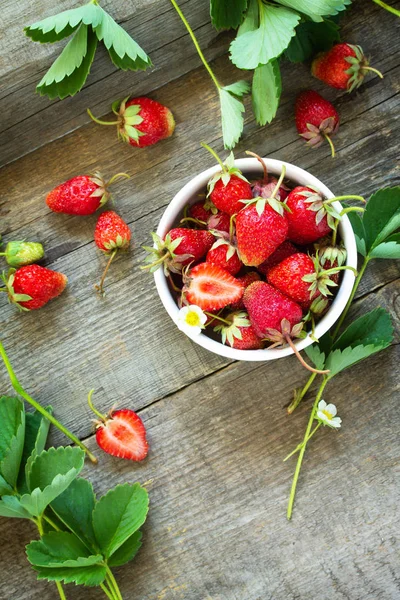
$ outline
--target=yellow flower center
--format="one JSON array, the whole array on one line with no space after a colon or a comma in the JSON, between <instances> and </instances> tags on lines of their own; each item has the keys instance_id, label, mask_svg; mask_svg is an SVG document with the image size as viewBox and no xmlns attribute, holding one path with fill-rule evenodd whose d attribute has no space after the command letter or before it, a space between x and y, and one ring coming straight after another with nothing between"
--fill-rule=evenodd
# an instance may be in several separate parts
<instances>
[{"instance_id":1,"label":"yellow flower center","mask_svg":"<svg viewBox=\"0 0 400 600\"><path fill-rule=\"evenodd\" d=\"M201 326L201 323L199 315L195 312L191 311L193 312L188 312L188 313L185 320L188 325L192 327L197 327Z\"/></svg>"},{"instance_id":2,"label":"yellow flower center","mask_svg":"<svg viewBox=\"0 0 400 600\"><path fill-rule=\"evenodd\" d=\"M329 419L327 420L331 420L333 419L333 415L328 411L325 409L326 410L322 410L322 413Z\"/></svg>"}]
</instances>

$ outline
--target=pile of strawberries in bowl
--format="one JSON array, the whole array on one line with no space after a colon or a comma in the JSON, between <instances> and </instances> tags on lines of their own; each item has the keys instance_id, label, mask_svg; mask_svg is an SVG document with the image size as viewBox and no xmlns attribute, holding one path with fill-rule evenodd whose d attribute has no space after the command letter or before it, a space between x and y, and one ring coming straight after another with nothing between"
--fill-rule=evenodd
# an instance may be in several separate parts
<instances>
[{"instance_id":1,"label":"pile of strawberries in bowl","mask_svg":"<svg viewBox=\"0 0 400 600\"><path fill-rule=\"evenodd\" d=\"M154 273L157 289L165 308L179 328L200 345L223 356L241 360L269 360L297 352L314 342L329 329L341 314L351 293L356 272L357 258L355 238L346 212L358 207L344 207L338 200L364 200L357 196L343 196L336 198L325 185L306 171L287 163L258 157L235 160L231 153L224 164L210 148L206 146L219 162L218 166L203 172L188 183L169 204L153 237L154 247L145 247L148 252L146 268Z\"/></svg>"}]
</instances>

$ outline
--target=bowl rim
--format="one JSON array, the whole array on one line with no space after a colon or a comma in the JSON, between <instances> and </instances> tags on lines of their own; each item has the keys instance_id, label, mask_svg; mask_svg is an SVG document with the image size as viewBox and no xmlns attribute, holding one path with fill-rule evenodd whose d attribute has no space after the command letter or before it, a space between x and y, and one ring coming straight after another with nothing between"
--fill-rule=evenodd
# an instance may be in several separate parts
<instances>
[{"instance_id":1,"label":"bowl rim","mask_svg":"<svg viewBox=\"0 0 400 600\"><path fill-rule=\"evenodd\" d=\"M195 200L195 194L206 187L208 180L216 173L220 171L220 166L216 165L198 174L182 187L167 206L159 222L156 233L163 238L166 234L176 223L177 217L187 203L191 200ZM293 350L289 347L269 349L251 350L239 350L212 339L202 333L198 335L185 334L194 342L212 352L229 359L251 361L265 361L278 359L293 354ZM355 274L349 270L344 270L342 281L331 307L317 324L315 330L315 336L319 338L330 329L340 316L344 309L351 294L355 280ZM269 173L279 176L282 166L286 166L286 177L298 185L304 185L316 187L328 199L335 197L331 190L316 177L307 171L290 163L276 159L264 158ZM154 272L154 278L158 294L166 311L176 325L179 312L178 306L171 292L162 268ZM347 251L346 265L357 269L357 252L355 236L349 219L345 214L339 225L338 230ZM254 158L241 158L235 160L235 166L241 170L244 174L262 172L262 168L258 160ZM296 342L297 349L301 350L314 343L308 333L307 337ZM343 208L340 202L335 202L331 205L340 212Z\"/></svg>"}]
</instances>

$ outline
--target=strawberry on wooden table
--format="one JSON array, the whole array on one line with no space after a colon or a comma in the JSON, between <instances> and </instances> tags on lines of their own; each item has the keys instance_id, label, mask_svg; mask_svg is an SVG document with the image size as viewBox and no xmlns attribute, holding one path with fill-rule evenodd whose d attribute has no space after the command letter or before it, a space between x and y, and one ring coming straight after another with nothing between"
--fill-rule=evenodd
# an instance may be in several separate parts
<instances>
[{"instance_id":1,"label":"strawberry on wooden table","mask_svg":"<svg viewBox=\"0 0 400 600\"><path fill-rule=\"evenodd\" d=\"M121 458L134 461L141 461L147 456L149 448L146 436L146 431L142 420L134 411L127 409L112 410L106 415L100 413L94 406L92 402L92 397L94 390L90 390L88 398L88 403L91 409L100 420L95 421L96 435L96 441L100 448L110 455Z\"/></svg>"},{"instance_id":2,"label":"strawberry on wooden table","mask_svg":"<svg viewBox=\"0 0 400 600\"><path fill-rule=\"evenodd\" d=\"M16 268L34 263L40 260L44 257L44 249L42 244L37 242L13 241L7 242L7 244L4 252L0 252L0 256L4 256L8 264L12 267Z\"/></svg>"},{"instance_id":3,"label":"strawberry on wooden table","mask_svg":"<svg viewBox=\"0 0 400 600\"><path fill-rule=\"evenodd\" d=\"M63 274L35 264L31 264L17 269L10 269L7 275L3 274L2 278L6 285L6 288L0 290L8 293L8 297L10 302L15 304L20 309L26 311L39 309L45 305L46 303L60 295L64 290L67 284L67 277Z\"/></svg>"},{"instance_id":4,"label":"strawberry on wooden table","mask_svg":"<svg viewBox=\"0 0 400 600\"><path fill-rule=\"evenodd\" d=\"M214 311L222 309L232 303L239 301L243 294L244 289L244 285L223 268L205 262L195 266L184 275L184 279L185 285L183 289L183 294L184 298L188 303L199 306L204 311Z\"/></svg>"},{"instance_id":5,"label":"strawberry on wooden table","mask_svg":"<svg viewBox=\"0 0 400 600\"><path fill-rule=\"evenodd\" d=\"M335 149L331 138L337 131L339 127L340 118L334 106L315 91L309 90L301 93L297 98L295 106L295 112L296 126L299 133L306 140L308 145L314 148L319 147L325 139L329 144L331 148L332 157L335 157Z\"/></svg>"},{"instance_id":6,"label":"strawberry on wooden table","mask_svg":"<svg viewBox=\"0 0 400 600\"><path fill-rule=\"evenodd\" d=\"M94 237L95 242L98 248L110 256L103 274L99 285L94 287L102 294L104 294L103 286L105 278L112 261L119 250L128 250L131 238L131 231L127 224L118 214L113 211L104 211L99 217L95 228Z\"/></svg>"},{"instance_id":7,"label":"strawberry on wooden table","mask_svg":"<svg viewBox=\"0 0 400 600\"><path fill-rule=\"evenodd\" d=\"M117 101L113 103L112 108L113 113L117 116L117 121L108 122L97 119L87 108L88 115L97 123L103 125L116 125L119 139L136 147L145 147L155 144L159 141L169 137L173 134L175 127L175 121L172 112L165 106L156 101L146 97L140 97L129 99L129 97L121 101Z\"/></svg>"},{"instance_id":8,"label":"strawberry on wooden table","mask_svg":"<svg viewBox=\"0 0 400 600\"><path fill-rule=\"evenodd\" d=\"M100 173L96 172L92 175L83 175L74 177L59 185L47 194L46 201L48 207L54 212L80 216L85 216L93 214L98 209L103 206L111 197L108 187L121 177L129 178L129 175L122 173L115 174L107 183Z\"/></svg>"},{"instance_id":9,"label":"strawberry on wooden table","mask_svg":"<svg viewBox=\"0 0 400 600\"><path fill-rule=\"evenodd\" d=\"M321 53L315 58L312 64L312 73L314 76L328 85L340 89L347 89L350 93L361 85L367 73L371 71L375 73L381 78L384 76L376 69L369 66L369 62L360 46L346 43L341 43L333 46L329 51Z\"/></svg>"}]
</instances>

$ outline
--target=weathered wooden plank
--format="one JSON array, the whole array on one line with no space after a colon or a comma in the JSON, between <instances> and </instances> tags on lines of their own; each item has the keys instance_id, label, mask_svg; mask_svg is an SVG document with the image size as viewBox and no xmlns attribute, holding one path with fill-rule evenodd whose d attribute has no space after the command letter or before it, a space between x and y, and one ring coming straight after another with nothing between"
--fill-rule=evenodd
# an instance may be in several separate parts
<instances>
[{"instance_id":1,"label":"weathered wooden plank","mask_svg":"<svg viewBox=\"0 0 400 600\"><path fill-rule=\"evenodd\" d=\"M266 600L321 598L325 600L375 598L396 599L400 592L397 576L398 554L396 545L399 529L395 468L399 458L398 443L399 412L397 408L399 345L342 374L326 389L325 398L337 404L344 427L337 433L324 428L313 440L305 459L293 521L288 523L284 517L294 462L283 463L282 459L300 440L308 417L309 401L289 418L284 409L292 390L305 375L294 358L258 365L238 362L141 411L151 441L151 453L144 463L132 464L100 454L100 466L85 468L99 495L121 481L139 481L148 487L151 499L149 520L144 528L144 545L134 564L118 569L118 578L124 598L154 600ZM23 547L35 534L32 528L16 520L1 520L0 552L2 592L7 600L53 600L56 594L50 584L38 583L24 556ZM366 310L376 303L392 306L398 295L398 285L393 284L357 303L356 310ZM99 592L67 586L67 600L91 600L99 597ZM398 328L400 307L394 313ZM88 444L96 450L93 437Z\"/></svg>"}]
</instances>

